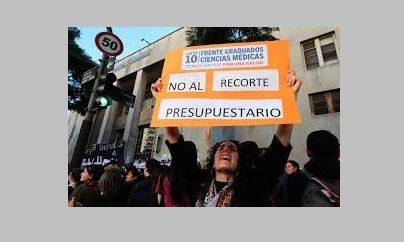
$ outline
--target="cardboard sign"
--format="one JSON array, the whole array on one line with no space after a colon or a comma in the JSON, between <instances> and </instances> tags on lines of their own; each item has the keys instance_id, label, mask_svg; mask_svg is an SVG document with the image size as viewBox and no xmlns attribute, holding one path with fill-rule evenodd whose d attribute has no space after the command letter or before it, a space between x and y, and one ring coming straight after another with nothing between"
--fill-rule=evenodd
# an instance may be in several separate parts
<instances>
[{"instance_id":1,"label":"cardboard sign","mask_svg":"<svg viewBox=\"0 0 404 242\"><path fill-rule=\"evenodd\" d=\"M301 120L295 100L292 88L286 86L286 79L290 66L288 41L271 41L199 46L178 50L168 53L165 60L162 76L163 90L157 96L151 124L151 127L186 126L233 126L268 125L290 123L300 123Z\"/></svg>"}]
</instances>

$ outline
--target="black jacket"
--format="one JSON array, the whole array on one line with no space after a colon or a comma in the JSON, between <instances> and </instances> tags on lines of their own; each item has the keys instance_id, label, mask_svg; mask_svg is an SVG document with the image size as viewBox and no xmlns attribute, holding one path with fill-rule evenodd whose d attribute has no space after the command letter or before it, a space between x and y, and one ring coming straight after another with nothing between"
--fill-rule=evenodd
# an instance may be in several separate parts
<instances>
[{"instance_id":1,"label":"black jacket","mask_svg":"<svg viewBox=\"0 0 404 242\"><path fill-rule=\"evenodd\" d=\"M271 144L267 149L261 160L257 163L258 169L253 169L240 171L238 184L235 187L235 198L231 206L264 206L268 205L268 198L273 188L277 183L277 179L282 173L290 152L292 148L290 144L286 147L283 146L275 135L274 136ZM192 194L190 194L194 206L197 197L204 196L212 178L204 176L205 172L198 169L196 148L193 142L184 140L182 135L178 143L170 144L167 140L166 142L172 158L172 169L186 169L188 172L182 174L187 174L186 178L192 180Z\"/></svg>"},{"instance_id":2,"label":"black jacket","mask_svg":"<svg viewBox=\"0 0 404 242\"><path fill-rule=\"evenodd\" d=\"M276 203L276 206L285 207L299 207L300 203L307 181L307 177L302 171L297 171L289 175L285 174L287 173L282 174L277 185L274 189L273 194L272 192L272 197Z\"/></svg>"},{"instance_id":3,"label":"black jacket","mask_svg":"<svg viewBox=\"0 0 404 242\"><path fill-rule=\"evenodd\" d=\"M154 192L155 180L156 179L151 176L149 176L139 181L133 186L131 191L130 192L127 205L133 207L144 207L157 206L157 198Z\"/></svg>"},{"instance_id":4,"label":"black jacket","mask_svg":"<svg viewBox=\"0 0 404 242\"><path fill-rule=\"evenodd\" d=\"M331 190L331 191L339 196L340 192L340 161L335 159L327 158L313 158L304 166L309 176L317 178ZM330 200L320 191L324 188L316 182L309 179L305 188L301 202L301 206L312 207L324 207L339 206L339 200L338 204L330 202Z\"/></svg>"}]
</instances>

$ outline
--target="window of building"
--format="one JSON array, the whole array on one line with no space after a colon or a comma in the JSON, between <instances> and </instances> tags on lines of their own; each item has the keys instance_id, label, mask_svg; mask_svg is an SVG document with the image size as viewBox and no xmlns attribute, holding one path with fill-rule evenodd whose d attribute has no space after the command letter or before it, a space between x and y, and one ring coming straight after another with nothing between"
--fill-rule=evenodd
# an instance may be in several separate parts
<instances>
[{"instance_id":1,"label":"window of building","mask_svg":"<svg viewBox=\"0 0 404 242\"><path fill-rule=\"evenodd\" d=\"M118 129L120 130L116 130L115 142L117 142L123 140L124 130L125 129Z\"/></svg>"},{"instance_id":2,"label":"window of building","mask_svg":"<svg viewBox=\"0 0 404 242\"><path fill-rule=\"evenodd\" d=\"M130 108L129 106L125 106L125 110L124 114L127 115L128 115Z\"/></svg>"},{"instance_id":3,"label":"window of building","mask_svg":"<svg viewBox=\"0 0 404 242\"><path fill-rule=\"evenodd\" d=\"M142 110L153 109L155 101L155 99L152 94L149 88L145 93L145 94Z\"/></svg>"},{"instance_id":4,"label":"window of building","mask_svg":"<svg viewBox=\"0 0 404 242\"><path fill-rule=\"evenodd\" d=\"M307 70L334 63L338 63L338 56L337 51L335 45L335 34L336 33L332 32L301 42L305 63Z\"/></svg>"},{"instance_id":5,"label":"window of building","mask_svg":"<svg viewBox=\"0 0 404 242\"><path fill-rule=\"evenodd\" d=\"M136 145L135 158L137 160L148 160L152 158L154 153L156 149L157 131L157 128L150 128L148 124L144 126L139 126L138 131L138 136Z\"/></svg>"},{"instance_id":6,"label":"window of building","mask_svg":"<svg viewBox=\"0 0 404 242\"><path fill-rule=\"evenodd\" d=\"M310 40L302 44L304 53L305 61L307 69L309 69L314 68L319 66L319 62L315 45L314 40Z\"/></svg>"},{"instance_id":7,"label":"window of building","mask_svg":"<svg viewBox=\"0 0 404 242\"><path fill-rule=\"evenodd\" d=\"M312 112L315 115L325 114L329 113L340 112L340 89L334 89L336 90L331 90L317 93L309 94L310 103Z\"/></svg>"}]
</instances>

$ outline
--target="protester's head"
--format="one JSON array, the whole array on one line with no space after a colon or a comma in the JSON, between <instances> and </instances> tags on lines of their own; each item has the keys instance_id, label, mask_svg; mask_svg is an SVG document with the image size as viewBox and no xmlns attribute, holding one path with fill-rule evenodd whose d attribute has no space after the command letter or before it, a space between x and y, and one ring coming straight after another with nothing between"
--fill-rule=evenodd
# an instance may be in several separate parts
<instances>
[{"instance_id":1,"label":"protester's head","mask_svg":"<svg viewBox=\"0 0 404 242\"><path fill-rule=\"evenodd\" d=\"M105 171L113 169L119 169L119 165L118 161L114 158L113 158L108 161L110 162L106 162L104 165L104 169Z\"/></svg>"},{"instance_id":2,"label":"protester's head","mask_svg":"<svg viewBox=\"0 0 404 242\"><path fill-rule=\"evenodd\" d=\"M210 156L208 158L208 169L213 169L215 174L220 173L225 173L231 175L235 175L239 167L239 142L234 140L225 140L227 141L218 142L212 147Z\"/></svg>"},{"instance_id":3,"label":"protester's head","mask_svg":"<svg viewBox=\"0 0 404 242\"><path fill-rule=\"evenodd\" d=\"M108 206L118 206L122 205L125 186L125 180L121 172L117 169L112 169L104 172L100 179L99 186L100 186L100 190L106 201Z\"/></svg>"},{"instance_id":4,"label":"protester's head","mask_svg":"<svg viewBox=\"0 0 404 242\"><path fill-rule=\"evenodd\" d=\"M81 182L94 181L98 181L100 178L103 172L103 170L102 166L94 165L90 165L92 166L86 166L81 174L80 179Z\"/></svg>"},{"instance_id":5,"label":"protester's head","mask_svg":"<svg viewBox=\"0 0 404 242\"><path fill-rule=\"evenodd\" d=\"M99 193L90 187L81 185L75 189L69 199L68 207L90 207L99 206L101 203L101 198Z\"/></svg>"},{"instance_id":6,"label":"protester's head","mask_svg":"<svg viewBox=\"0 0 404 242\"><path fill-rule=\"evenodd\" d=\"M286 163L285 168L285 172L288 176L289 175L293 173L298 171L299 169L299 165L296 161L292 160L288 160Z\"/></svg>"},{"instance_id":7,"label":"protester's head","mask_svg":"<svg viewBox=\"0 0 404 242\"><path fill-rule=\"evenodd\" d=\"M145 177L152 176L157 176L159 172L160 168L160 163L155 159L151 159L147 161L146 162L146 168L144 170L144 175Z\"/></svg>"},{"instance_id":8,"label":"protester's head","mask_svg":"<svg viewBox=\"0 0 404 242\"><path fill-rule=\"evenodd\" d=\"M239 152L241 156L240 159L240 165L248 169L256 167L258 162L259 156L259 148L258 146L255 142L251 141L246 141L241 143L240 142L239 149L240 147L240 152Z\"/></svg>"},{"instance_id":9,"label":"protester's head","mask_svg":"<svg viewBox=\"0 0 404 242\"><path fill-rule=\"evenodd\" d=\"M328 131L324 130L317 130L319 131L314 131L309 134L307 138L307 155L312 158L332 158L339 159L340 151L340 145L337 137Z\"/></svg>"},{"instance_id":10,"label":"protester's head","mask_svg":"<svg viewBox=\"0 0 404 242\"><path fill-rule=\"evenodd\" d=\"M125 182L130 183L131 183L140 178L141 176L140 172L139 171L136 167L132 167L130 168L129 168L126 175Z\"/></svg>"},{"instance_id":11,"label":"protester's head","mask_svg":"<svg viewBox=\"0 0 404 242\"><path fill-rule=\"evenodd\" d=\"M73 168L70 172L68 178L69 182L72 183L78 183L80 182L81 174L81 170L78 168Z\"/></svg>"}]
</instances>

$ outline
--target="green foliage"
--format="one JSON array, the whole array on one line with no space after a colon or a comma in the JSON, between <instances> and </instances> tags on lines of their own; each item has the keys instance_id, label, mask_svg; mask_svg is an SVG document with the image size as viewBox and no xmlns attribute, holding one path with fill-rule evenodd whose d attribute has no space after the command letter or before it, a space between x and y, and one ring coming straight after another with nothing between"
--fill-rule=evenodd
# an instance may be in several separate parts
<instances>
[{"instance_id":1,"label":"green foliage","mask_svg":"<svg viewBox=\"0 0 404 242\"><path fill-rule=\"evenodd\" d=\"M84 115L90 98L90 94L91 92L90 88L83 88L81 85L79 80L73 79L72 74L68 74L68 110L75 111L81 114L82 115Z\"/></svg>"},{"instance_id":2,"label":"green foliage","mask_svg":"<svg viewBox=\"0 0 404 242\"><path fill-rule=\"evenodd\" d=\"M210 44L219 44L232 42L232 38L233 34L232 28L224 27L213 27L209 28L201 27L191 27L186 30L186 40L188 44L188 46L205 45Z\"/></svg>"},{"instance_id":3,"label":"green foliage","mask_svg":"<svg viewBox=\"0 0 404 242\"><path fill-rule=\"evenodd\" d=\"M83 115L88 104L89 96L88 90L82 90L80 83L84 72L90 69L96 65L92 60L85 52L75 41L80 38L80 30L75 27L69 27L68 30L68 110L75 111Z\"/></svg>"},{"instance_id":4,"label":"green foliage","mask_svg":"<svg viewBox=\"0 0 404 242\"><path fill-rule=\"evenodd\" d=\"M273 35L274 30L275 32L279 28L265 27L191 27L186 29L186 39L188 46L190 46L216 44L230 43L243 42L264 41L268 41L277 40Z\"/></svg>"},{"instance_id":5,"label":"green foliage","mask_svg":"<svg viewBox=\"0 0 404 242\"><path fill-rule=\"evenodd\" d=\"M78 28L74 27L69 27L68 30L68 69L72 74L74 79L80 80L84 72L90 69L96 65L96 63L92 61L91 57L88 56L85 52L76 42L76 40L80 38L80 31Z\"/></svg>"}]
</instances>

